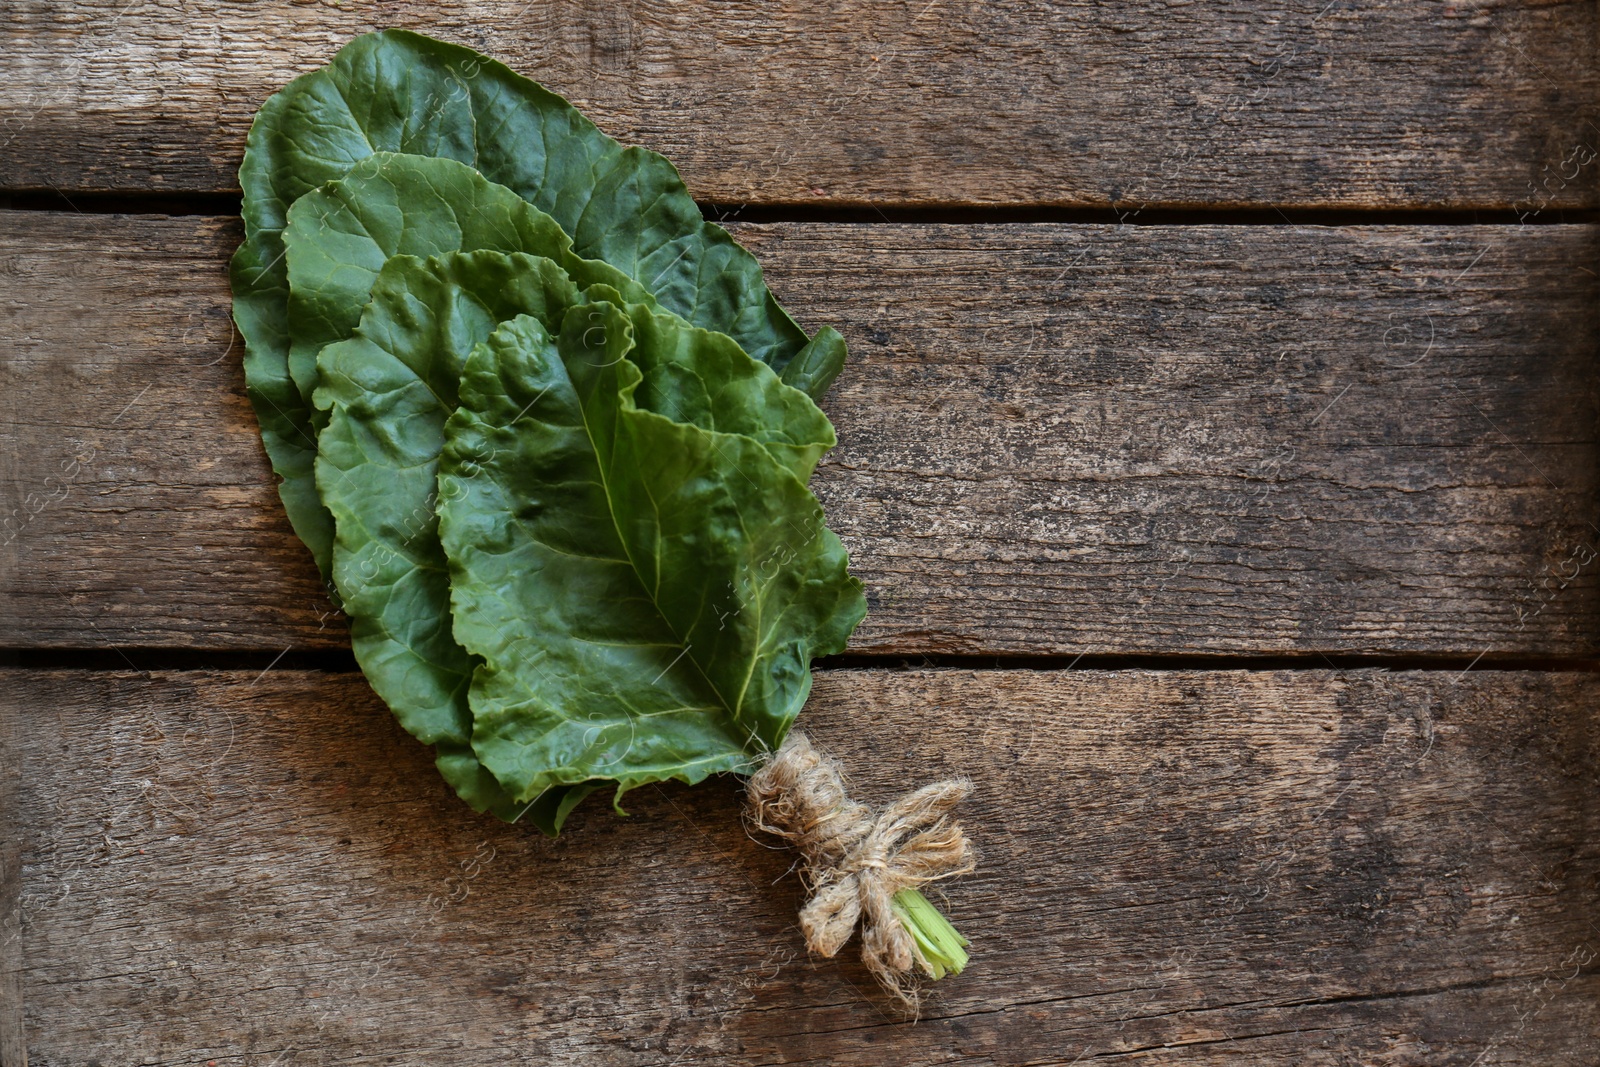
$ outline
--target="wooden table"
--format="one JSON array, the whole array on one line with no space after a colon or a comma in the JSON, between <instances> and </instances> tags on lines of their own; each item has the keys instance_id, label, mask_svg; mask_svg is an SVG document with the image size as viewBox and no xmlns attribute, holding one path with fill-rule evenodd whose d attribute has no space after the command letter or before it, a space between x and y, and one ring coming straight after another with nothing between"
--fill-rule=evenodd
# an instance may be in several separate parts
<instances>
[{"instance_id":1,"label":"wooden table","mask_svg":"<svg viewBox=\"0 0 1600 1067\"><path fill-rule=\"evenodd\" d=\"M0 735L0 1063L41 1065L582 1064L1582 1064L1600 1063L1600 377L1596 377L1600 180L1595 3L1260 1L1118 5L1077 0L725 3L444 0L384 4L20 0L0 28L0 288L7 588ZM802 895L786 854L746 838L733 782L637 791L627 820L592 802L557 842L471 814L355 673L343 627L282 515L243 387L224 265L241 236L234 176L250 114L271 91L375 25L406 25L485 49L575 100L612 134L670 154L698 198L752 247L803 324L843 330L853 357L827 405L841 440L814 483L868 588L870 614L846 657L824 664L804 719L875 799L948 772L978 779L966 811L984 866L948 888L948 911L976 945L971 970L939 986L919 1024L900 1023L854 960L808 960L792 920Z\"/></svg>"}]
</instances>

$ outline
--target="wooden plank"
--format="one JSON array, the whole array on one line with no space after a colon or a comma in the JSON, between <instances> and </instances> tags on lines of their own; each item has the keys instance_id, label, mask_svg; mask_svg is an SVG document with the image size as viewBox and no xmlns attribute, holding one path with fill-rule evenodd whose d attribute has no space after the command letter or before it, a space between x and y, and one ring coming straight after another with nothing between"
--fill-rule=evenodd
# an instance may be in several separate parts
<instances>
[{"instance_id":1,"label":"wooden plank","mask_svg":"<svg viewBox=\"0 0 1600 1067\"><path fill-rule=\"evenodd\" d=\"M0 710L0 1067L27 1067L22 1006L22 978L21 839L23 831L19 801L22 760L19 738L14 735L21 723L19 706L9 713ZM9 685L0 700L0 705L5 705L16 699Z\"/></svg>"},{"instance_id":2,"label":"wooden plank","mask_svg":"<svg viewBox=\"0 0 1600 1067\"><path fill-rule=\"evenodd\" d=\"M1147 1060L1189 1064L1592 1064L1600 1054L1600 938L1592 923L1600 882L1599 675L1504 672L823 672L804 722L850 766L859 794L876 800L935 776L967 772L979 783L965 816L985 855L979 872L948 886L948 909L976 944L969 972L940 986L919 1026L889 1018L857 961L807 961L792 922L799 895L789 853L746 839L733 782L635 791L625 820L592 802L557 842L474 815L444 791L421 748L400 733L357 675L286 672L27 672L5 676L27 773L21 784L28 1030L35 1064L269 1062L880 1064L892 1041L895 1062L1005 1064Z\"/></svg>"},{"instance_id":3,"label":"wooden plank","mask_svg":"<svg viewBox=\"0 0 1600 1067\"><path fill-rule=\"evenodd\" d=\"M381 25L407 26L484 49L575 100L610 134L669 154L697 197L724 203L1097 205L1514 208L1523 213L1597 205L1596 6L1583 0L1465 6L1302 0L1234 0L1142 10L1061 0L908 0L904 3L593 4L587 0L403 0L375 17L361 6L269 0L248 5L155 6L112 0L21 0L0 29L8 75L0 81L0 187L138 191L231 190L249 119L262 100L296 74L320 65L349 37Z\"/></svg>"},{"instance_id":4,"label":"wooden plank","mask_svg":"<svg viewBox=\"0 0 1600 1067\"><path fill-rule=\"evenodd\" d=\"M827 403L842 440L814 482L868 589L870 613L852 648L881 653L1357 653L1595 655L1600 635L1595 529L1600 517L1596 227L1354 228L778 225L740 228L804 323L837 325L850 339L853 359ZM16 562L0 625L15 647L267 649L345 647L344 631L281 515L239 373L239 349L228 318L225 258L239 237L234 220L0 213L0 272L8 279L0 337L5 449L23 460L5 529Z\"/></svg>"},{"instance_id":5,"label":"wooden plank","mask_svg":"<svg viewBox=\"0 0 1600 1067\"><path fill-rule=\"evenodd\" d=\"M0 1067L25 1067L21 1001L20 861L16 795L21 766L20 753L10 732L16 716L0 714ZM12 496L18 494L23 483L24 464L10 447L0 448L0 517L10 512ZM21 545L8 535L11 527L5 527L6 533L0 533L0 590L10 590ZM0 693L0 706L14 699L9 689Z\"/></svg>"}]
</instances>

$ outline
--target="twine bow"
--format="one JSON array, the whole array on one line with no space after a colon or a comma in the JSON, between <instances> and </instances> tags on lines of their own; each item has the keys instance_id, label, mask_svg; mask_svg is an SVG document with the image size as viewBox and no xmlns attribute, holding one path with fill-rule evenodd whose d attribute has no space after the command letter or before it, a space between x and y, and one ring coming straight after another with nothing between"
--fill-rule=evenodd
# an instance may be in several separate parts
<instances>
[{"instance_id":1,"label":"twine bow","mask_svg":"<svg viewBox=\"0 0 1600 1067\"><path fill-rule=\"evenodd\" d=\"M757 828L788 840L801 852L810 896L798 920L809 950L830 958L847 942L863 916L862 957L869 972L911 1011L918 1007L916 968L933 973L912 935L905 929L892 904L895 893L975 869L975 852L960 826L946 816L972 789L965 777L931 784L904 796L878 813L847 796L840 763L818 751L799 730L791 731L775 755L750 777L747 787L747 816Z\"/></svg>"}]
</instances>

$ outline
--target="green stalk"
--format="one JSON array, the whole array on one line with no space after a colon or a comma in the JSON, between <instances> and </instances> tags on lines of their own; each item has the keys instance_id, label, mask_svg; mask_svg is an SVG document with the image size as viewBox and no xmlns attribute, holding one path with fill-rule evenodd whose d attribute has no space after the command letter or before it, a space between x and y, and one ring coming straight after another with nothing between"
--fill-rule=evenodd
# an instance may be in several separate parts
<instances>
[{"instance_id":1,"label":"green stalk","mask_svg":"<svg viewBox=\"0 0 1600 1067\"><path fill-rule=\"evenodd\" d=\"M929 975L935 981L948 974L960 974L968 961L968 955L963 949L971 943L955 929L946 917L916 889L898 891L892 898L892 907L905 929L912 935L926 962Z\"/></svg>"}]
</instances>

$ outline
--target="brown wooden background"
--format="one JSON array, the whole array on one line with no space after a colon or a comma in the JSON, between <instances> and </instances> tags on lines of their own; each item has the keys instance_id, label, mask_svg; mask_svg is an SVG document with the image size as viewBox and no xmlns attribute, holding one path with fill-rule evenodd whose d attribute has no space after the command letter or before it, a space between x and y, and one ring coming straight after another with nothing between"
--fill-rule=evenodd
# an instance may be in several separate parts
<instances>
[{"instance_id":1,"label":"brown wooden background","mask_svg":"<svg viewBox=\"0 0 1600 1067\"><path fill-rule=\"evenodd\" d=\"M1596 372L1600 250L1600 19L1595 2L962 2L462 0L393 3L16 0L0 23L0 463L5 464L0 751L0 1065L70 1067L361 1064L1311 1064L1592 1065L1600 1061L1600 382ZM822 668L806 720L874 799L948 772L979 779L968 813L986 863L948 888L948 907L977 954L914 1026L896 1020L855 961L808 961L792 919L801 896L786 855L745 837L732 782L638 791L626 821L591 803L558 842L476 816L454 800L355 673L343 629L280 512L242 385L224 264L240 237L234 176L250 114L269 93L358 32L406 25L488 50L576 101L613 135L669 153L700 200L750 244L803 324L843 330L853 357L827 405L841 439L815 483L867 586L871 613L847 656Z\"/></svg>"}]
</instances>

